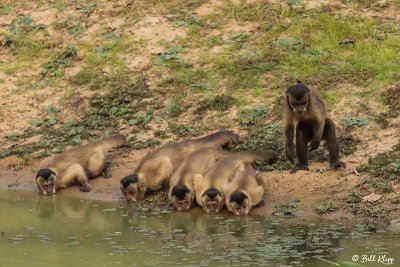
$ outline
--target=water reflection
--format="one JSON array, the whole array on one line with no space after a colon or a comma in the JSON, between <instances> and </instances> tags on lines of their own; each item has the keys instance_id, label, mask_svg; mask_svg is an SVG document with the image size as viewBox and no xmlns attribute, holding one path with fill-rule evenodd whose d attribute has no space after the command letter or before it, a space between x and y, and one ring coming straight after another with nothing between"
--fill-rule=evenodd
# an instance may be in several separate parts
<instances>
[{"instance_id":1,"label":"water reflection","mask_svg":"<svg viewBox=\"0 0 400 267\"><path fill-rule=\"evenodd\" d=\"M194 209L189 212L173 212L166 210L139 211L131 205L124 203L106 203L57 197L45 197L35 194L8 192L0 192L0 231L5 233L0 236L0 267L6 263L13 266L41 266L45 265L68 266L74 265L105 266L121 265L126 266L175 266L179 265L192 266L275 266L325 266L336 263L351 262L351 255L366 253L385 253L400 260L400 246L397 241L399 236L392 233L371 234L363 231L360 227L352 227L342 224L314 223L292 224L281 218L260 216L237 217L227 212L212 216L204 214L200 209Z\"/></svg>"}]
</instances>

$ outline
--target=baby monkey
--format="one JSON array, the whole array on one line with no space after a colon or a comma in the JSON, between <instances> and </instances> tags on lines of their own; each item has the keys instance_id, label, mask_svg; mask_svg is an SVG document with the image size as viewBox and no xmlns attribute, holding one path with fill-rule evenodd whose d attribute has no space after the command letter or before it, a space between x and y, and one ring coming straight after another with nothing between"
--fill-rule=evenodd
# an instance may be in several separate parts
<instances>
[{"instance_id":1,"label":"baby monkey","mask_svg":"<svg viewBox=\"0 0 400 267\"><path fill-rule=\"evenodd\" d=\"M245 151L231 154L221 159L206 173L204 177L201 175L196 175L194 179L194 185L196 200L197 204L202 207L206 213L211 214L219 213L223 208L225 196L224 195L223 188L240 172L244 170L247 165L252 163L255 161L263 160L271 162L275 160L277 156L275 152L267 150L265 151Z\"/></svg>"},{"instance_id":2,"label":"baby monkey","mask_svg":"<svg viewBox=\"0 0 400 267\"><path fill-rule=\"evenodd\" d=\"M244 170L236 174L232 181L229 184L225 185L223 191L226 197L225 202L228 209L229 210L236 215L248 215L250 211L253 207L258 205L262 202L265 190L263 184L260 180L251 164L246 165Z\"/></svg>"},{"instance_id":3,"label":"baby monkey","mask_svg":"<svg viewBox=\"0 0 400 267\"><path fill-rule=\"evenodd\" d=\"M220 148L202 148L189 155L173 175L170 180L169 198L171 202L178 211L188 211L192 207L195 196L193 185L194 177L197 175L204 175L206 171L212 167L220 158L230 154L230 153Z\"/></svg>"},{"instance_id":4,"label":"baby monkey","mask_svg":"<svg viewBox=\"0 0 400 267\"><path fill-rule=\"evenodd\" d=\"M291 173L301 170L308 170L307 149L309 141L310 143L310 149L315 150L319 147L321 140L325 140L330 157L330 166L335 169L346 166L344 163L339 161L339 147L336 136L336 128L334 122L327 115L326 108L322 96L316 88L307 86L299 81L294 85L289 87L285 94L284 121L285 151L287 157L293 164L294 160L294 142L293 144L295 122L297 122L296 131L296 151L299 162L299 164L292 169Z\"/></svg>"},{"instance_id":5,"label":"baby monkey","mask_svg":"<svg viewBox=\"0 0 400 267\"><path fill-rule=\"evenodd\" d=\"M168 182L173 173L188 156L193 152L201 148L208 147L214 148L223 146L229 143L237 143L239 139L238 135L230 131L220 131L198 139L184 141L173 144L163 146L147 154L138 164L133 174L125 177L121 181L121 190L127 201L137 201L142 200L146 192L160 190L165 182Z\"/></svg>"},{"instance_id":6,"label":"baby monkey","mask_svg":"<svg viewBox=\"0 0 400 267\"><path fill-rule=\"evenodd\" d=\"M97 176L103 173L106 178L109 178L108 170L108 166L105 161L105 153L114 148L116 148L124 145L126 140L124 135L119 134L107 137L95 142L89 143L85 145L74 147L60 154L47 159L46 159L34 178L34 181L37 185L41 193L45 195L54 195L59 188L65 188L74 183L78 183L81 187L81 191L87 192L91 190L91 186L89 183L89 179Z\"/></svg>"}]
</instances>

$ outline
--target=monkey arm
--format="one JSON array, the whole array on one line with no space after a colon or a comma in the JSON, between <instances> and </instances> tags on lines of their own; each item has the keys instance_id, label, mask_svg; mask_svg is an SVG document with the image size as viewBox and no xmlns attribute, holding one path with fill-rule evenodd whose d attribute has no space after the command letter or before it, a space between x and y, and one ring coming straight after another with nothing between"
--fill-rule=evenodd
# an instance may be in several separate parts
<instances>
[{"instance_id":1,"label":"monkey arm","mask_svg":"<svg viewBox=\"0 0 400 267\"><path fill-rule=\"evenodd\" d=\"M79 184L81 185L81 191L88 192L91 190L91 186L88 182L88 178L85 171L82 166L78 164L74 164L67 168L64 174L58 182L59 183L59 187L62 188L66 187L70 184L76 179Z\"/></svg>"},{"instance_id":2,"label":"monkey arm","mask_svg":"<svg viewBox=\"0 0 400 267\"><path fill-rule=\"evenodd\" d=\"M288 107L285 107L285 112L284 117L285 119L284 124L284 128L285 148L285 153L290 162L294 162L294 141L293 143L294 135L294 120L292 116L288 110Z\"/></svg>"}]
</instances>

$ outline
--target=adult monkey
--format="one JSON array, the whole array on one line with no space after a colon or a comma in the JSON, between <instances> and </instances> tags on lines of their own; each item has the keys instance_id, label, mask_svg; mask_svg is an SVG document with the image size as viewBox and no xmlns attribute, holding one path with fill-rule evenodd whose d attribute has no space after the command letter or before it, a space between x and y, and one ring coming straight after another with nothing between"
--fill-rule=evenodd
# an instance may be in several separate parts
<instances>
[{"instance_id":1,"label":"adult monkey","mask_svg":"<svg viewBox=\"0 0 400 267\"><path fill-rule=\"evenodd\" d=\"M294 142L293 144L295 122L297 122L296 131L296 152L299 162L291 171L292 174L300 170L308 170L307 151L308 144L310 141L310 149L315 150L319 147L321 139L325 140L330 157L330 166L335 169L345 167L345 163L339 161L339 147L336 136L336 128L333 120L328 117L326 111L326 107L322 97L318 90L314 87L309 87L299 81L294 85L290 86L286 91L285 96L284 119L285 152L288 159L293 163L294 161Z\"/></svg>"}]
</instances>

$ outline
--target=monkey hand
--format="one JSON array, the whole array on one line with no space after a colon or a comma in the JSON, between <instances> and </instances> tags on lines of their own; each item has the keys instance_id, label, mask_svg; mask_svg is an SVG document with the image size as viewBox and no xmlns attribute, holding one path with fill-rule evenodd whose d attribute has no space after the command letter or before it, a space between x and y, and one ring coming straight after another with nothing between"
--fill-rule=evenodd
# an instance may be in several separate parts
<instances>
[{"instance_id":1,"label":"monkey hand","mask_svg":"<svg viewBox=\"0 0 400 267\"><path fill-rule=\"evenodd\" d=\"M285 152L286 156L291 163L294 163L294 155L295 153L294 148L294 144L287 143L286 145L285 143Z\"/></svg>"},{"instance_id":2,"label":"monkey hand","mask_svg":"<svg viewBox=\"0 0 400 267\"><path fill-rule=\"evenodd\" d=\"M88 183L86 183L82 185L80 189L81 191L85 192L89 192L91 189L91 185Z\"/></svg>"},{"instance_id":3,"label":"monkey hand","mask_svg":"<svg viewBox=\"0 0 400 267\"><path fill-rule=\"evenodd\" d=\"M310 149L310 150L314 150L318 149L318 148L320 144L320 140L311 140Z\"/></svg>"}]
</instances>

